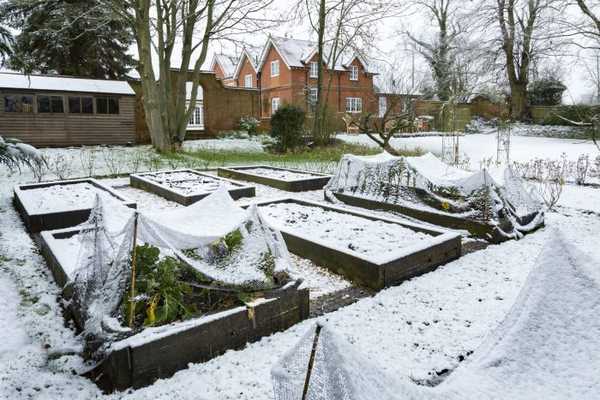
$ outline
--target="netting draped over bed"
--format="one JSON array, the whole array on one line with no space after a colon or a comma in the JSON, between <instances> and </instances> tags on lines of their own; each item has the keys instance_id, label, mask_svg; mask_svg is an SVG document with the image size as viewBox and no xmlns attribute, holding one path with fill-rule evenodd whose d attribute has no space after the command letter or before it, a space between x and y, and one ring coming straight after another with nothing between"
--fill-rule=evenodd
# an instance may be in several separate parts
<instances>
[{"instance_id":1,"label":"netting draped over bed","mask_svg":"<svg viewBox=\"0 0 600 400\"><path fill-rule=\"evenodd\" d=\"M266 290L276 288L278 284L273 278L276 273L289 270L290 260L284 240L279 232L267 225L256 206L245 210L237 206L225 190L219 190L204 199L188 207L152 214L141 213L125 207L104 196L97 196L95 206L88 221L81 225L79 239L81 243L74 280L77 300L86 316L86 331L100 332L103 318L114 313L121 301L131 273L131 260L134 234L136 230L137 245L146 244L159 248L162 254L175 257L195 270L203 279L203 283L241 290ZM224 239L231 233L237 234L239 243L233 251L228 249Z\"/></svg>"},{"instance_id":2,"label":"netting draped over bed","mask_svg":"<svg viewBox=\"0 0 600 400\"><path fill-rule=\"evenodd\" d=\"M311 374L307 373L316 330L312 328L298 343L279 360L272 370L273 386L276 400L300 400L308 379L306 400L413 399L478 399L595 399L600 391L600 319L600 279L599 262L582 253L563 238L560 232L553 233L538 258L515 303L500 326L486 338L481 346L442 383L434 387L419 386L404 377L392 376L373 366L361 354L369 349L356 349L335 334L325 325L318 338Z\"/></svg>"},{"instance_id":3,"label":"netting draped over bed","mask_svg":"<svg viewBox=\"0 0 600 400\"><path fill-rule=\"evenodd\" d=\"M388 203L396 204L436 213L445 213L497 226L499 233L509 238L517 238L543 224L543 212L542 203L538 196L528 188L526 184L508 168L494 177L485 169L474 173L447 165L430 153L417 157L396 157L385 152L372 156L345 155L340 161L333 177L325 188L326 198L337 203L334 193L344 193Z\"/></svg>"}]
</instances>

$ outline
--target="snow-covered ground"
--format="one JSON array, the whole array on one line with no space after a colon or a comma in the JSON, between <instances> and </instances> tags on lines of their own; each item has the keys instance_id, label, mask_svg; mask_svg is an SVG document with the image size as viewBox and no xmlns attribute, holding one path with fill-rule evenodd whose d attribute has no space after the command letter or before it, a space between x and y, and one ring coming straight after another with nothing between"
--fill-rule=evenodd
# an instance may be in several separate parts
<instances>
[{"instance_id":1,"label":"snow-covered ground","mask_svg":"<svg viewBox=\"0 0 600 400\"><path fill-rule=\"evenodd\" d=\"M588 140L565 139L523 136L512 136L511 141L511 161L526 162L538 158L545 159L560 160L564 152L569 160L576 161L581 154L588 154L593 157L599 154L599 150L592 141ZM474 134L460 137L459 142L460 153L468 155L471 169L478 170L482 161L492 159L495 163L497 152L496 136L492 134ZM397 138L391 139L390 144L399 150L403 149L410 150L420 149L425 152L431 152L438 155L442 153L442 138L438 136L423 137ZM338 135L338 139L351 143L360 144L373 147L378 147L375 143L365 135L345 135Z\"/></svg>"},{"instance_id":2,"label":"snow-covered ground","mask_svg":"<svg viewBox=\"0 0 600 400\"><path fill-rule=\"evenodd\" d=\"M556 228L561 229L572 244L593 257L600 260L600 217L600 189L567 185L557 211L547 214L546 227L518 241L511 241L466 255L431 272L321 317L355 348L390 375L412 379L418 382L435 381L470 356L505 316L516 298L541 249ZM81 349L81 342L64 323L58 300L59 290L54 284L45 264L11 204L12 185L32 180L29 172L19 175L0 174L0 322L0 398L73 399L105 398L110 399L272 399L270 369L278 358L293 346L316 320L309 320L236 351L231 351L206 363L192 365L169 379L159 380L152 386L135 391L103 396L94 384L75 373L83 369L82 360L77 354ZM535 157L558 157L566 150L576 158L581 153L599 154L589 142L553 139L515 138L513 151L525 160ZM460 139L470 151L488 158L487 152L495 155L494 136L470 135ZM178 206L155 198L143 192L124 186L117 189L150 208L165 209ZM282 196L282 191L256 184L258 201ZM315 191L297 195L312 200L322 200L322 191ZM412 138L398 140L437 143L441 138ZM346 283L332 279L329 287L344 288ZM111 180L113 186L123 186L127 179ZM130 152L136 150L121 148L116 151ZM317 277L319 283L329 278ZM53 149L54 154L61 154L61 150ZM254 200L243 198L240 203Z\"/></svg>"}]
</instances>

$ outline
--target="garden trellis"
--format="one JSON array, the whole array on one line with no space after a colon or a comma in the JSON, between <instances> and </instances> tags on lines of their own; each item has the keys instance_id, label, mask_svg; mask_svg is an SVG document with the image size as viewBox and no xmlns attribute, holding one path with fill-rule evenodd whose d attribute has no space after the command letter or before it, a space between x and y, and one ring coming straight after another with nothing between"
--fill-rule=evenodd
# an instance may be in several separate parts
<instances>
[{"instance_id":1,"label":"garden trellis","mask_svg":"<svg viewBox=\"0 0 600 400\"><path fill-rule=\"evenodd\" d=\"M198 286L205 290L224 290L234 293L275 290L285 283L290 259L281 234L267 225L256 207L245 210L236 205L226 191L218 190L214 194L191 206L151 215L131 210L117 204L110 199L98 195L89 220L82 227L79 237L81 244L74 282L75 300L85 316L85 331L94 335L103 335L103 324L106 318L114 317L123 298L128 284L132 290L130 301L136 301L137 297L130 284L135 284L135 273L132 269L132 256L136 243L154 246L192 269L195 276L199 277ZM223 238L232 233L236 234L239 244L234 251L227 248Z\"/></svg>"}]
</instances>

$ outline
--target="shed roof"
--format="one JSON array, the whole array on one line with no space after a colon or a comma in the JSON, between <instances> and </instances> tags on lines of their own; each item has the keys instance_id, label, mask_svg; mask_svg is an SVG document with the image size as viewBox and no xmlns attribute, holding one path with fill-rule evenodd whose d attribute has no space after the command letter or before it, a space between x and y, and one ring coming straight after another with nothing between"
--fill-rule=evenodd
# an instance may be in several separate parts
<instances>
[{"instance_id":1,"label":"shed roof","mask_svg":"<svg viewBox=\"0 0 600 400\"><path fill-rule=\"evenodd\" d=\"M0 89L29 89L34 90L57 91L78 92L112 94L135 95L135 93L127 81L82 78L54 75L25 75L21 73L11 72L0 72Z\"/></svg>"}]
</instances>

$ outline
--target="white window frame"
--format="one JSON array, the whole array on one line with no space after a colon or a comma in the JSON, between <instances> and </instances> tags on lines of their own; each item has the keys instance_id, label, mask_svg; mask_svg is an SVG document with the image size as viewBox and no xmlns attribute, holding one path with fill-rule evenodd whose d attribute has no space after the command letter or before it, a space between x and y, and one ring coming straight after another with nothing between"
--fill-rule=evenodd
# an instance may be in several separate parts
<instances>
[{"instance_id":1,"label":"white window frame","mask_svg":"<svg viewBox=\"0 0 600 400\"><path fill-rule=\"evenodd\" d=\"M275 77L279 76L280 72L279 64L279 60L273 60L270 65L271 77Z\"/></svg>"},{"instance_id":2,"label":"white window frame","mask_svg":"<svg viewBox=\"0 0 600 400\"><path fill-rule=\"evenodd\" d=\"M387 112L387 97L385 96L380 96L378 102L379 117L382 118L384 117L386 112Z\"/></svg>"},{"instance_id":3,"label":"white window frame","mask_svg":"<svg viewBox=\"0 0 600 400\"><path fill-rule=\"evenodd\" d=\"M346 112L349 113L362 113L362 98L356 97L347 97L346 100Z\"/></svg>"},{"instance_id":4,"label":"white window frame","mask_svg":"<svg viewBox=\"0 0 600 400\"><path fill-rule=\"evenodd\" d=\"M252 74L246 74L244 78L244 87L248 88L252 88L253 87L253 83Z\"/></svg>"},{"instance_id":5,"label":"white window frame","mask_svg":"<svg viewBox=\"0 0 600 400\"><path fill-rule=\"evenodd\" d=\"M192 113L188 122L187 129L190 130L204 130L203 100L196 100L195 107L194 111ZM189 107L189 102L187 102L185 107Z\"/></svg>"},{"instance_id":6,"label":"white window frame","mask_svg":"<svg viewBox=\"0 0 600 400\"><path fill-rule=\"evenodd\" d=\"M313 87L309 88L309 94L308 92L309 98L309 102L311 102L311 104L316 104L318 97L318 88L316 87Z\"/></svg>"},{"instance_id":7,"label":"white window frame","mask_svg":"<svg viewBox=\"0 0 600 400\"><path fill-rule=\"evenodd\" d=\"M359 67L355 65L352 65L351 64L349 73L350 73L349 79L353 81L357 81L359 78Z\"/></svg>"},{"instance_id":8,"label":"white window frame","mask_svg":"<svg viewBox=\"0 0 600 400\"><path fill-rule=\"evenodd\" d=\"M310 62L309 67L309 77L312 78L318 78L318 62Z\"/></svg>"},{"instance_id":9,"label":"white window frame","mask_svg":"<svg viewBox=\"0 0 600 400\"><path fill-rule=\"evenodd\" d=\"M275 97L271 99L271 115L272 115L280 108L281 102L279 97Z\"/></svg>"}]
</instances>

